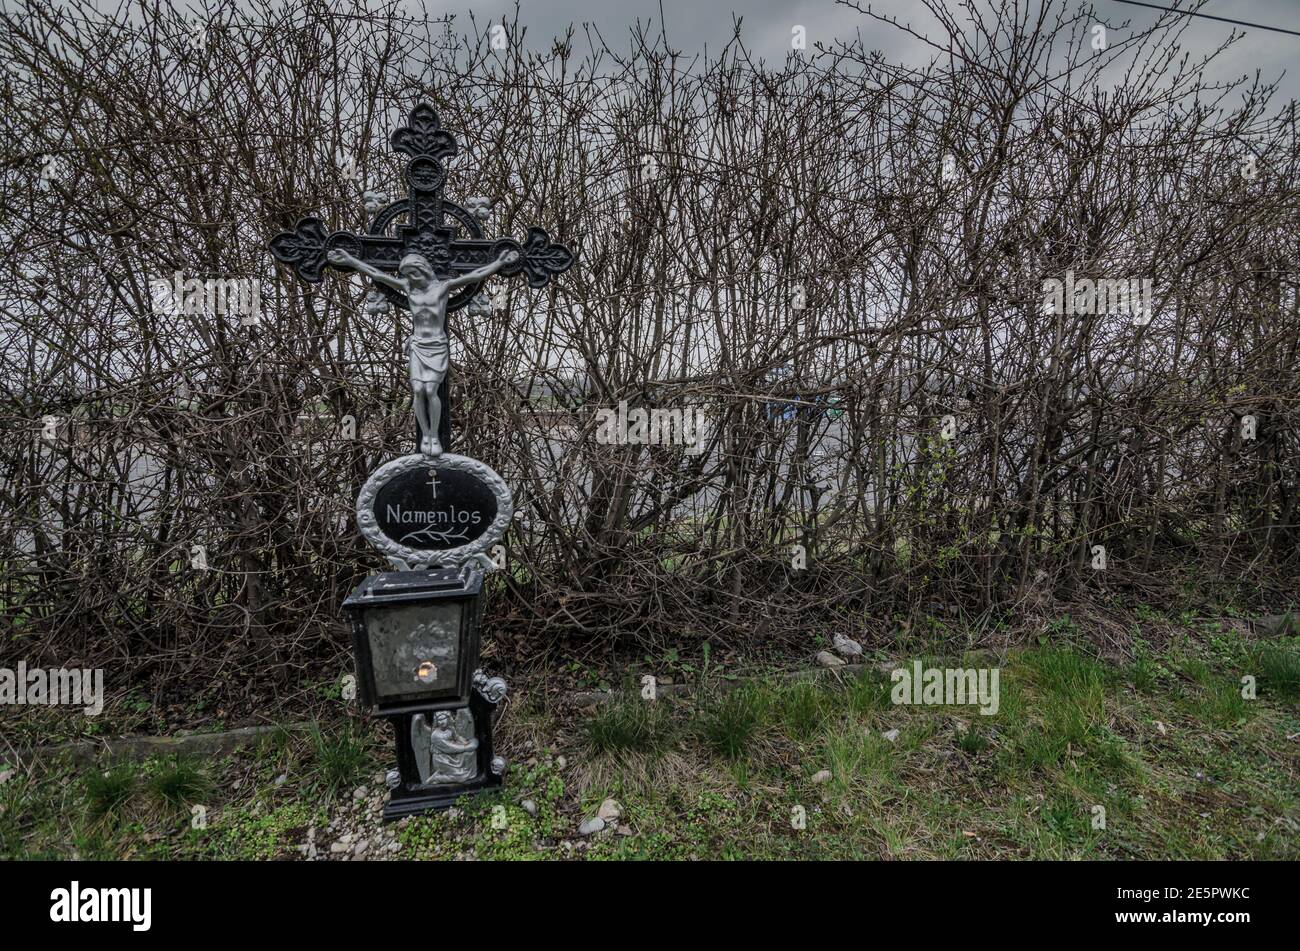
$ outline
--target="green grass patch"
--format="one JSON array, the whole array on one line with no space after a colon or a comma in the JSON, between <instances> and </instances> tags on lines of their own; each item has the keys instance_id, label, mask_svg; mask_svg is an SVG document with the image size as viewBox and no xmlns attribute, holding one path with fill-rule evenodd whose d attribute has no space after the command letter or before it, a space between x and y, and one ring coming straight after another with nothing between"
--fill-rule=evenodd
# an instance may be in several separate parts
<instances>
[{"instance_id":1,"label":"green grass patch","mask_svg":"<svg viewBox=\"0 0 1300 951\"><path fill-rule=\"evenodd\" d=\"M707 700L696 715L695 724L698 735L706 747L715 754L733 761L740 759L749 749L764 727L765 709L765 697L759 689L747 685Z\"/></svg>"},{"instance_id":2,"label":"green grass patch","mask_svg":"<svg viewBox=\"0 0 1300 951\"><path fill-rule=\"evenodd\" d=\"M829 691L815 682L797 682L772 689L770 694L769 718L782 732L795 741L810 741L821 735L828 721L838 706Z\"/></svg>"},{"instance_id":3,"label":"green grass patch","mask_svg":"<svg viewBox=\"0 0 1300 951\"><path fill-rule=\"evenodd\" d=\"M1258 644L1251 653L1249 663L1250 669L1257 672L1260 691L1273 697L1294 701L1300 698L1300 646L1294 638L1287 642Z\"/></svg>"},{"instance_id":4,"label":"green grass patch","mask_svg":"<svg viewBox=\"0 0 1300 951\"><path fill-rule=\"evenodd\" d=\"M504 789L390 828L407 859L810 859L897 858L1300 859L1300 748L1290 737L1300 731L1293 638L1256 642L1233 630L1192 626L1160 647L1136 643L1130 659L1112 663L1092 656L1074 622L1059 624L1045 644L1008 652L1001 665L998 712L982 716L978 706L893 705L889 679L876 670L809 681L751 680L729 690L647 702L631 691L581 714L552 710L525 691L498 728L498 749L512 761ZM286 732L222 760L161 759L93 768L63 762L15 772L0 788L0 853L7 857L297 859L313 827L318 854L330 857L331 818L345 824L374 803L349 794L362 784L373 793L391 757L387 727L342 716L305 733ZM607 798L617 799L623 812L604 832L582 837L576 829ZM924 659L925 667L982 666L967 656L959 660ZM207 828L191 827L188 806L205 806ZM1242 676L1257 677L1258 699L1242 696Z\"/></svg>"},{"instance_id":5,"label":"green grass patch","mask_svg":"<svg viewBox=\"0 0 1300 951\"><path fill-rule=\"evenodd\" d=\"M645 701L629 697L621 697L600 707L584 724L584 734L588 747L597 753L612 754L628 753L661 754L675 738L676 730L665 704L660 701Z\"/></svg>"},{"instance_id":6,"label":"green grass patch","mask_svg":"<svg viewBox=\"0 0 1300 951\"><path fill-rule=\"evenodd\" d=\"M343 794L364 781L371 766L371 752L369 735L359 725L349 719L323 729L320 724L313 724L309 737L314 768L311 774L316 787L328 798Z\"/></svg>"},{"instance_id":7,"label":"green grass patch","mask_svg":"<svg viewBox=\"0 0 1300 951\"><path fill-rule=\"evenodd\" d=\"M138 769L134 763L120 762L103 771L90 771L85 777L83 783L88 814L94 821L118 817L136 790L139 780Z\"/></svg>"},{"instance_id":8,"label":"green grass patch","mask_svg":"<svg viewBox=\"0 0 1300 951\"><path fill-rule=\"evenodd\" d=\"M196 760L176 757L169 760L156 761L146 766L145 787L154 799L163 807L172 810L186 810L190 805L208 800L214 791L214 784L207 770Z\"/></svg>"}]
</instances>

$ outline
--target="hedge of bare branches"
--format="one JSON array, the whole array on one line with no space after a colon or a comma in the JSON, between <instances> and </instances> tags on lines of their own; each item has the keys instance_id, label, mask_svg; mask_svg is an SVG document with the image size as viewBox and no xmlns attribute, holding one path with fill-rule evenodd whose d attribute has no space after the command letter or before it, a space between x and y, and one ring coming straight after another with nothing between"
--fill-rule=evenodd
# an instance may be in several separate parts
<instances>
[{"instance_id":1,"label":"hedge of bare branches","mask_svg":"<svg viewBox=\"0 0 1300 951\"><path fill-rule=\"evenodd\" d=\"M460 140L448 197L492 197L491 234L516 234L537 223L576 248L578 266L541 293L511 284L488 317L452 316L454 449L489 462L513 484L520 511L486 621L505 658L532 655L567 635L584 644L806 642L812 629L884 632L884 619L947 606L1009 612L1038 590L1071 597L1144 598L1151 584L1183 582L1208 596L1293 597L1297 554L1300 323L1296 295L1296 116L1257 81L1214 87L1176 47L1184 20L1170 16L1148 33L1056 1L1039 12L932 9L948 26L927 69L892 65L860 41L814 43L779 65L753 63L741 39L707 57L679 55L659 33L569 29L547 50L513 24L420 21L317 0L290 9L221 3L199 24L146 1L108 22L88 8L60 14L32 0L0 18L0 59L8 61L3 112L4 307L0 348L0 594L5 656L103 664L157 690L328 680L343 661L339 601L363 574L381 567L350 522L355 493L372 467L412 448L401 313L367 313L360 279L336 275L307 286L273 263L265 243L306 213L353 231L364 226L363 190L405 194L387 136L419 99L432 101ZM151 278L176 275L257 282L260 319L169 312L151 299ZM697 446L616 444L597 439L598 411L620 405L700 411L708 423ZM1066 275L1152 280L1150 314L1073 314L1044 307L1044 281ZM862 11L863 37L896 28ZM1108 26L1106 49L1095 49L1093 24Z\"/></svg>"}]
</instances>

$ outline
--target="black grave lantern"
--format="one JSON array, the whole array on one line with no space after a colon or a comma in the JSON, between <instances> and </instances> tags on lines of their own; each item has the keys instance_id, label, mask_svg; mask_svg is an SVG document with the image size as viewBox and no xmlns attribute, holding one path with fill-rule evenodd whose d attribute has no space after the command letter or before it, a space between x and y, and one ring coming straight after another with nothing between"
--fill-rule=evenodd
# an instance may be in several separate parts
<instances>
[{"instance_id":1,"label":"black grave lantern","mask_svg":"<svg viewBox=\"0 0 1300 951\"><path fill-rule=\"evenodd\" d=\"M385 572L367 577L342 604L351 621L360 700L392 723L397 739L398 769L388 771L387 781L391 794L383 812L386 821L453 804L459 796L501 786L506 763L492 752L492 713L507 691L505 681L478 670L482 572L473 566L461 568ZM455 771L450 778L434 774L450 763Z\"/></svg>"},{"instance_id":2,"label":"black grave lantern","mask_svg":"<svg viewBox=\"0 0 1300 951\"><path fill-rule=\"evenodd\" d=\"M482 572L443 568L431 570L386 572L366 577L343 603L351 621L359 694L362 704L375 708L380 715L466 705L471 698L473 670L479 655L479 628L482 610Z\"/></svg>"}]
</instances>

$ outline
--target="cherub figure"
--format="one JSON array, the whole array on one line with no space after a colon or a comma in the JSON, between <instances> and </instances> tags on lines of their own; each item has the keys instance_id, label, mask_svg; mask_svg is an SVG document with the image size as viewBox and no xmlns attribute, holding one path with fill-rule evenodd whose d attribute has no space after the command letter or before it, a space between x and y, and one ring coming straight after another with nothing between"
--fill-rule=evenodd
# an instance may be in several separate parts
<instances>
[{"instance_id":1,"label":"cherub figure","mask_svg":"<svg viewBox=\"0 0 1300 951\"><path fill-rule=\"evenodd\" d=\"M484 698L493 704L499 703L506 695L508 688L505 680L499 676L490 678L481 670L476 670L472 676L472 684Z\"/></svg>"},{"instance_id":2,"label":"cherub figure","mask_svg":"<svg viewBox=\"0 0 1300 951\"><path fill-rule=\"evenodd\" d=\"M413 320L413 333L407 342L414 411L422 432L420 453L436 457L443 452L438 436L441 417L441 404L436 392L446 375L449 359L449 344L445 329L446 309L451 292L460 287L477 283L520 259L518 251L504 251L494 262L468 273L440 281L425 256L412 252L401 259L396 277L372 267L339 248L327 253L327 261L335 267L351 269L407 296Z\"/></svg>"}]
</instances>

